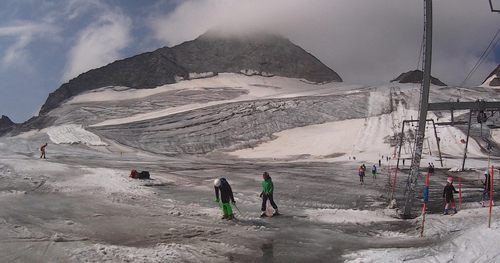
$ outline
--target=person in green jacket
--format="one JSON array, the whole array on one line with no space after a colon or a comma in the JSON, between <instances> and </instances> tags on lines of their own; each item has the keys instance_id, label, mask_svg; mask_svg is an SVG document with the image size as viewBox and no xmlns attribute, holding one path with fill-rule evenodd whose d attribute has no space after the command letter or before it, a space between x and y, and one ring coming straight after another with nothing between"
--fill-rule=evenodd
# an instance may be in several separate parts
<instances>
[{"instance_id":1,"label":"person in green jacket","mask_svg":"<svg viewBox=\"0 0 500 263\"><path fill-rule=\"evenodd\" d=\"M262 197L261 217L265 217L267 215L265 214L266 208L267 200L269 200L271 205L274 209L275 210L272 216L279 215L278 208L273 199L273 194L274 188L273 183L271 178L267 172L264 172L263 175L262 187L263 189L262 194L261 192L260 197Z\"/></svg>"}]
</instances>

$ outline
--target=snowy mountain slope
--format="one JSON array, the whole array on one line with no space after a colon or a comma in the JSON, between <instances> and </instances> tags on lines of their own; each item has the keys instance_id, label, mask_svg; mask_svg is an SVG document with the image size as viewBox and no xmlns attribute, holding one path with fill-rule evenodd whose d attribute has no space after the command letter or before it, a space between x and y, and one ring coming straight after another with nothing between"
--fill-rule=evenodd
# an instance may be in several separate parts
<instances>
[{"instance_id":1,"label":"snowy mountain slope","mask_svg":"<svg viewBox=\"0 0 500 263\"><path fill-rule=\"evenodd\" d=\"M267 158L335 160L345 160L352 156L366 160L378 160L381 155L393 155L402 120L417 119L419 84L384 85L376 87L330 83L321 85L308 83L298 79L279 77L247 76L239 74L226 73L211 77L184 81L147 90L122 87L107 87L81 94L45 115L55 127L72 122L100 136L141 150L172 155L179 154L203 154L215 151L235 152L230 155L247 158ZM458 98L465 101L493 97L490 89L463 89L459 92L454 88L433 86L430 99L434 102L454 100ZM459 157L463 152L463 128L442 126L438 128L443 155ZM423 151L437 156L436 142L431 128L427 132L428 140ZM469 148L470 156L483 156L482 146L472 139ZM451 120L448 112L429 114L437 122ZM403 146L403 156L409 158L411 154L411 143ZM411 136L412 125L407 125L406 135ZM456 119L463 113L455 112Z\"/></svg>"}]
</instances>

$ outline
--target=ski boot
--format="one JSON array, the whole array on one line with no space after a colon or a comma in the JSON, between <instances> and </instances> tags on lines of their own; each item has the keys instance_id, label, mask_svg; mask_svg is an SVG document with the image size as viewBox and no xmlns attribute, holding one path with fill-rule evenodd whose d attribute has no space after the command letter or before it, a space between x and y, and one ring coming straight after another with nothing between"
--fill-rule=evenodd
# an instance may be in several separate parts
<instances>
[{"instance_id":1,"label":"ski boot","mask_svg":"<svg viewBox=\"0 0 500 263\"><path fill-rule=\"evenodd\" d=\"M265 212L262 212L260 216L262 218L267 216Z\"/></svg>"},{"instance_id":2,"label":"ski boot","mask_svg":"<svg viewBox=\"0 0 500 263\"><path fill-rule=\"evenodd\" d=\"M443 213L443 215L448 215L448 209L445 209Z\"/></svg>"},{"instance_id":3,"label":"ski boot","mask_svg":"<svg viewBox=\"0 0 500 263\"><path fill-rule=\"evenodd\" d=\"M276 209L273 214L273 216L277 216L281 214L279 212L278 209Z\"/></svg>"},{"instance_id":4,"label":"ski boot","mask_svg":"<svg viewBox=\"0 0 500 263\"><path fill-rule=\"evenodd\" d=\"M235 219L234 214L230 214L232 215L228 215L226 219L228 220L232 220Z\"/></svg>"}]
</instances>

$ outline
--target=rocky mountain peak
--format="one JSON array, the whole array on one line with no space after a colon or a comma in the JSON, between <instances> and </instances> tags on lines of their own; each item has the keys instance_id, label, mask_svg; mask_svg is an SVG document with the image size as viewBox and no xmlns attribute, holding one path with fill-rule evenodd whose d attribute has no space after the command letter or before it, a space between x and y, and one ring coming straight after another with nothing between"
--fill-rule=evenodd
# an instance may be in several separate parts
<instances>
[{"instance_id":1,"label":"rocky mountain peak","mask_svg":"<svg viewBox=\"0 0 500 263\"><path fill-rule=\"evenodd\" d=\"M191 41L188 41L173 47L165 47L111 63L98 69L94 69L84 73L64 84L51 94L41 109L40 114L44 115L68 99L81 93L107 86L124 86L138 89L155 87L176 82L182 79L190 79L190 73L204 73L211 72L215 74L224 72L233 73L240 73L250 75L279 76L304 79L315 83L338 82L342 81L339 75L312 55L286 38L273 34L262 32L254 32L245 34L229 33L212 30Z\"/></svg>"},{"instance_id":2,"label":"rocky mountain peak","mask_svg":"<svg viewBox=\"0 0 500 263\"><path fill-rule=\"evenodd\" d=\"M396 78L392 80L390 81L392 82L407 83L422 83L423 77L423 72L420 70L413 70L401 74ZM431 76L431 83L438 86L448 86L437 78Z\"/></svg>"}]
</instances>

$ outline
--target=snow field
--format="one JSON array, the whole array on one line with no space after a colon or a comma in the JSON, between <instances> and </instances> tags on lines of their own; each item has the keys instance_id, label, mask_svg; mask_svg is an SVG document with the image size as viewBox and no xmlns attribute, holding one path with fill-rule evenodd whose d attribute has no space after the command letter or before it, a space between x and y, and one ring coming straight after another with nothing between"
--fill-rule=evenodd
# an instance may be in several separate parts
<instances>
[{"instance_id":1,"label":"snow field","mask_svg":"<svg viewBox=\"0 0 500 263\"><path fill-rule=\"evenodd\" d=\"M462 210L456 215L452 216L443 216L439 214L431 214L426 216L426 225L425 238L432 238L436 236L444 236L454 233L450 238L429 247L415 248L392 248L364 250L351 253L345 255L346 262L444 262L498 262L500 259L500 222L498 222L500 209L495 206L491 229L487 227L487 220L488 208L482 208Z\"/></svg>"},{"instance_id":2,"label":"snow field","mask_svg":"<svg viewBox=\"0 0 500 263\"><path fill-rule=\"evenodd\" d=\"M337 224L368 224L376 222L383 222L394 221L399 220L387 215L382 211L357 210L349 209L308 209L304 212L309 218L311 220L324 223Z\"/></svg>"},{"instance_id":3,"label":"snow field","mask_svg":"<svg viewBox=\"0 0 500 263\"><path fill-rule=\"evenodd\" d=\"M49 137L51 141L57 144L83 144L91 146L106 146L107 144L102 141L99 136L85 130L81 125L69 124L70 125L65 125L46 128L46 132Z\"/></svg>"},{"instance_id":4,"label":"snow field","mask_svg":"<svg viewBox=\"0 0 500 263\"><path fill-rule=\"evenodd\" d=\"M249 91L248 93L237 98L230 100L213 101L206 103L197 103L164 109L135 115L123 118L107 120L91 126L101 126L121 124L167 116L173 114L220 104L234 102L268 98L278 98L314 95L324 95L337 93L347 90L351 90L360 86L345 86L339 89L339 83L330 83L321 85L305 83L299 79L280 77L245 76L240 74L228 73L223 73L214 77L182 81L177 83L163 86L149 90L138 90L132 89L125 91L115 91L111 89L96 91L79 95L72 99L69 103L78 103L98 101L135 99L174 90L215 88L228 87Z\"/></svg>"}]
</instances>

